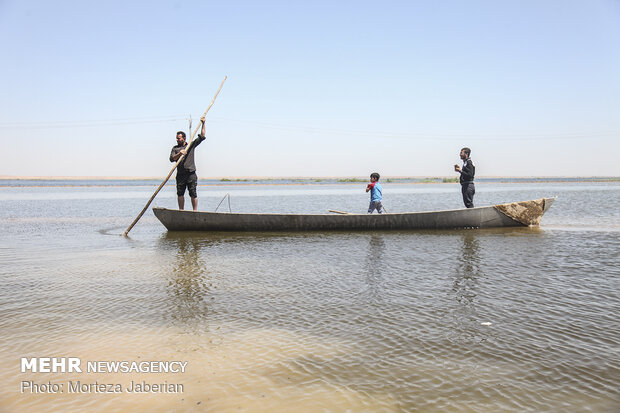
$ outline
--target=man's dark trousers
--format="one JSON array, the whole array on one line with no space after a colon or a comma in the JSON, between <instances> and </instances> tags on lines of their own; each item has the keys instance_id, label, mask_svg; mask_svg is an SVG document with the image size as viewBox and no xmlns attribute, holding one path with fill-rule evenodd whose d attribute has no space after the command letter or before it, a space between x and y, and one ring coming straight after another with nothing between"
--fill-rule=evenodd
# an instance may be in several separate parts
<instances>
[{"instance_id":1,"label":"man's dark trousers","mask_svg":"<svg viewBox=\"0 0 620 413\"><path fill-rule=\"evenodd\" d=\"M473 199L475 192L475 186L473 182L468 182L470 183L463 183L461 184L462 188L462 191L463 201L466 208L474 208Z\"/></svg>"}]
</instances>

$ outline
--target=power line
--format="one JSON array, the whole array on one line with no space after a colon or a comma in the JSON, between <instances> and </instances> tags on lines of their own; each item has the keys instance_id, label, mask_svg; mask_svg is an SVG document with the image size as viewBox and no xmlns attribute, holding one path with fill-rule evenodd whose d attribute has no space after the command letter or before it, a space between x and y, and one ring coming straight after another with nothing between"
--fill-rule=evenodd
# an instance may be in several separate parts
<instances>
[{"instance_id":1,"label":"power line","mask_svg":"<svg viewBox=\"0 0 620 413\"><path fill-rule=\"evenodd\" d=\"M616 131L580 132L547 133L451 133L401 132L375 132L364 130L352 130L306 126L297 126L265 122L214 117L212 120L218 120L227 122L247 124L267 129L280 130L284 131L342 135L365 137L393 139L441 140L460 140L464 139L473 140L552 140L575 139L589 139L595 137L609 137L620 136L620 132Z\"/></svg>"},{"instance_id":2,"label":"power line","mask_svg":"<svg viewBox=\"0 0 620 413\"><path fill-rule=\"evenodd\" d=\"M613 137L620 136L620 132L616 131L545 133L455 133L399 132L382 132L363 130L329 128L301 125L294 125L260 121L213 117L209 123L229 123L244 124L264 129L302 133L338 135L345 136L385 139L428 140L461 140L465 139L473 141L554 140L590 139L600 137ZM189 120L188 116L176 115L166 116L117 118L73 121L68 121L0 122L0 129L67 129L129 125L151 123L165 123Z\"/></svg>"},{"instance_id":3,"label":"power line","mask_svg":"<svg viewBox=\"0 0 620 413\"><path fill-rule=\"evenodd\" d=\"M187 120L187 116L170 115L172 116L146 117L120 118L110 119L87 120L75 121L49 121L19 122L0 122L0 128L5 129L40 129L63 128L73 128L94 127L137 124L173 122L178 121Z\"/></svg>"}]
</instances>

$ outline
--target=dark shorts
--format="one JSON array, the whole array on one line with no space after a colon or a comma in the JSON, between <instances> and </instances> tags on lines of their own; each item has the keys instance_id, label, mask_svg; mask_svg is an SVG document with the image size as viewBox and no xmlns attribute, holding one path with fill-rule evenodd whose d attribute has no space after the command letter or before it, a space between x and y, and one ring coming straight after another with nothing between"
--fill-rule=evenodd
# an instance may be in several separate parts
<instances>
[{"instance_id":1,"label":"dark shorts","mask_svg":"<svg viewBox=\"0 0 620 413\"><path fill-rule=\"evenodd\" d=\"M380 201L371 201L369 205L368 212L368 214L372 214L375 209L376 209L379 214L383 213L383 209L382 202Z\"/></svg>"},{"instance_id":2,"label":"dark shorts","mask_svg":"<svg viewBox=\"0 0 620 413\"><path fill-rule=\"evenodd\" d=\"M197 198L197 176L195 172L181 175L177 174L176 180L177 184L177 196L184 196L186 187L188 191L191 198Z\"/></svg>"}]
</instances>

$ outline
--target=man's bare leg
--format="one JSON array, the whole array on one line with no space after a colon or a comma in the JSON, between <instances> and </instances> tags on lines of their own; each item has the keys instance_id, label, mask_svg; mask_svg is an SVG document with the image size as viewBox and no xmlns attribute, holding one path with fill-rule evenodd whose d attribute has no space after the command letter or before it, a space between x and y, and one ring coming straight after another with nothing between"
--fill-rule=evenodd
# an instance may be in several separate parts
<instances>
[{"instance_id":1,"label":"man's bare leg","mask_svg":"<svg viewBox=\"0 0 620 413\"><path fill-rule=\"evenodd\" d=\"M178 196L178 202L179 210L183 210L184 208L184 196Z\"/></svg>"},{"instance_id":2,"label":"man's bare leg","mask_svg":"<svg viewBox=\"0 0 620 413\"><path fill-rule=\"evenodd\" d=\"M195 198L191 198L191 200L192 206L194 211L197 211L198 201L197 197Z\"/></svg>"}]
</instances>

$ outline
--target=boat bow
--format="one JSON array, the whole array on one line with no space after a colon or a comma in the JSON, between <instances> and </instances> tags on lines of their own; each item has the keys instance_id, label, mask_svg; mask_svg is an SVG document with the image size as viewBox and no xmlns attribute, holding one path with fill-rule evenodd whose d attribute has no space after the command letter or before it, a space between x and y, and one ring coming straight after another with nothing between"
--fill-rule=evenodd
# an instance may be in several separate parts
<instances>
[{"instance_id":1,"label":"boat bow","mask_svg":"<svg viewBox=\"0 0 620 413\"><path fill-rule=\"evenodd\" d=\"M495 209L512 219L526 226L535 226L539 225L543 215L555 200L555 198L541 198L541 199L503 204L494 205Z\"/></svg>"}]
</instances>

